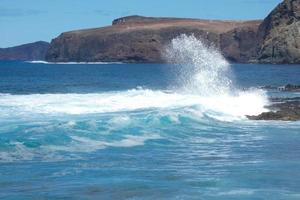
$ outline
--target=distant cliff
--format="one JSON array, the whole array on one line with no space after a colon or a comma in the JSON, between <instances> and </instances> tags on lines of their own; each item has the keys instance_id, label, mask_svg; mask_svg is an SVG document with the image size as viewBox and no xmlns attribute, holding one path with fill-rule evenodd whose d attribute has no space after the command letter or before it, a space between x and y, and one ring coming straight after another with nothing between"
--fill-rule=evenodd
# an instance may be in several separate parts
<instances>
[{"instance_id":1,"label":"distant cliff","mask_svg":"<svg viewBox=\"0 0 300 200\"><path fill-rule=\"evenodd\" d=\"M0 48L0 60L44 60L45 58L45 56L49 47L49 43L48 42L38 41L40 42L36 42L22 45L14 47L6 48Z\"/></svg>"},{"instance_id":2,"label":"distant cliff","mask_svg":"<svg viewBox=\"0 0 300 200\"><path fill-rule=\"evenodd\" d=\"M248 38L252 43L256 41L255 34L261 21L229 21L207 20L167 18L156 18L136 16L130 16L114 20L112 26L100 28L74 31L64 33L52 41L46 59L53 62L84 61L105 61L138 62L164 62L161 52L165 45L169 43L171 39L183 33L192 34L203 39L208 43L213 44L217 47L224 49L228 58L237 61L246 62L254 57L251 47L242 40ZM235 36L240 33L242 35Z\"/></svg>"},{"instance_id":3,"label":"distant cliff","mask_svg":"<svg viewBox=\"0 0 300 200\"><path fill-rule=\"evenodd\" d=\"M63 33L52 41L46 56L46 60L52 62L87 61L92 62L96 61L115 62L143 62L154 63L165 62L161 53L165 45L169 43L171 39L181 34L193 34L208 44L213 45L218 48L229 61L245 63L253 62L272 63L300 63L300 21L300 0L286 0L273 10L265 20L244 21L214 20L183 19L177 18L159 18L136 16L130 16L121 18L114 20L111 26L100 28L73 31Z\"/></svg>"}]
</instances>

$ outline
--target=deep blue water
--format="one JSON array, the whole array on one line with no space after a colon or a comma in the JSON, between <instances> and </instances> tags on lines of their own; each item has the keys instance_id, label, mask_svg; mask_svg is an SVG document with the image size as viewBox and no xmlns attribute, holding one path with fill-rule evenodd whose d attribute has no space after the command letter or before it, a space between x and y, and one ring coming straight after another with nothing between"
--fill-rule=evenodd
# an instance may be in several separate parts
<instances>
[{"instance_id":1,"label":"deep blue water","mask_svg":"<svg viewBox=\"0 0 300 200\"><path fill-rule=\"evenodd\" d=\"M231 199L269 199L300 200L300 122L259 121L261 122L247 120L244 115L262 111L266 99L272 96L300 96L300 94L274 91L264 91L253 89L264 85L279 86L287 84L300 84L300 65L231 65L234 84L239 92L234 96L219 95L210 97L180 91L180 87L171 65L137 64L45 64L17 62L0 62L0 199L206 199Z\"/></svg>"}]
</instances>

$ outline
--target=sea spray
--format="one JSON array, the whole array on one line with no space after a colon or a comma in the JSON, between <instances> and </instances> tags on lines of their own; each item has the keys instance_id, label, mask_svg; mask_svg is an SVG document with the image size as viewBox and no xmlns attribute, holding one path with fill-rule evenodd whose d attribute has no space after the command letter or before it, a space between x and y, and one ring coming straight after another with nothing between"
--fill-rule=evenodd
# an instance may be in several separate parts
<instances>
[{"instance_id":1,"label":"sea spray","mask_svg":"<svg viewBox=\"0 0 300 200\"><path fill-rule=\"evenodd\" d=\"M233 119L245 119L245 115L256 115L267 110L263 107L268 103L264 90L239 91L233 84L230 65L219 52L216 48L207 45L200 40L193 36L182 35L172 40L173 41L167 46L165 54L169 61L175 64L174 67L177 75L171 79L181 83L179 87L172 90L155 90L138 87L135 89L116 91L111 91L96 93L61 93L53 94L49 93L39 94L18 95L10 94L0 94L0 119L6 120L13 118L20 118L24 119L31 118L38 119L43 115L53 117L69 115L78 115L124 113L135 111L142 111L149 110L163 113L175 110L179 113L186 113L187 110L195 113L199 113L199 118L206 116L216 119L229 121Z\"/></svg>"},{"instance_id":2,"label":"sea spray","mask_svg":"<svg viewBox=\"0 0 300 200\"><path fill-rule=\"evenodd\" d=\"M255 115L267 110L264 108L268 103L267 96L263 90L239 91L235 85L234 86L233 76L230 65L222 55L217 48L212 45L208 45L193 35L183 34L173 39L170 44L166 46L165 55L169 62L173 63L176 76L176 80L180 86L177 90L181 93L197 95L199 99L199 103L201 108L207 111L212 111L217 113L212 117L220 119L219 115L229 115L243 118L247 115Z\"/></svg>"},{"instance_id":3,"label":"sea spray","mask_svg":"<svg viewBox=\"0 0 300 200\"><path fill-rule=\"evenodd\" d=\"M186 92L199 94L205 96L213 96L217 94L228 94L232 89L232 82L230 72L230 65L213 45L208 46L205 43L198 39L193 35L188 36L184 34L178 37L173 39L170 44L166 47L165 56L169 62L175 64L175 69L176 78L179 83L181 89L182 89Z\"/></svg>"}]
</instances>

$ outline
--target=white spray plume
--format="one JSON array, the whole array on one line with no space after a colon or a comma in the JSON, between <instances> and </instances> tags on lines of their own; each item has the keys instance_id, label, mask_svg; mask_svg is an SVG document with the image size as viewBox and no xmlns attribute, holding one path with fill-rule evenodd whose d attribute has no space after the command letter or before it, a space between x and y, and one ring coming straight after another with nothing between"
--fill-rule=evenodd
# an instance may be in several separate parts
<instances>
[{"instance_id":1,"label":"white spray plume","mask_svg":"<svg viewBox=\"0 0 300 200\"><path fill-rule=\"evenodd\" d=\"M203 95L208 96L219 94L228 94L231 90L232 86L232 82L229 77L230 71L230 65L221 54L215 47L206 45L202 41L198 39L193 35L188 36L183 34L173 39L166 49L166 56L169 62L173 63L177 65L177 80L181 82L182 89L183 89L187 92L195 93Z\"/></svg>"}]
</instances>

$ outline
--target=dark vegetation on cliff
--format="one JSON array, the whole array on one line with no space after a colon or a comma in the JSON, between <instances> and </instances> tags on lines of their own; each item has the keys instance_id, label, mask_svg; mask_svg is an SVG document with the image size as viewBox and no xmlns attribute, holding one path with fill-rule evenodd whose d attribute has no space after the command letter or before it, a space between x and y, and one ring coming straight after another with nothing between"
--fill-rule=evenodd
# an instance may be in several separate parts
<instances>
[{"instance_id":1,"label":"dark vegetation on cliff","mask_svg":"<svg viewBox=\"0 0 300 200\"><path fill-rule=\"evenodd\" d=\"M0 60L20 60L24 61L31 60L44 60L48 49L49 48L49 44L48 42L40 41L38 42L36 42L22 45L14 47L6 48L0 48Z\"/></svg>"}]
</instances>

